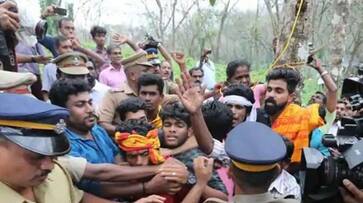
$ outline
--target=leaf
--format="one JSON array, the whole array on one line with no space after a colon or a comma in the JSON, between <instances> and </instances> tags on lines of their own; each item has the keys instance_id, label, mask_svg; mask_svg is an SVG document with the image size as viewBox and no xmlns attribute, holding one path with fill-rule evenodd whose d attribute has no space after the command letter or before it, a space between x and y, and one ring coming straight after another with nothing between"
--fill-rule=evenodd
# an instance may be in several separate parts
<instances>
[{"instance_id":1,"label":"leaf","mask_svg":"<svg viewBox=\"0 0 363 203\"><path fill-rule=\"evenodd\" d=\"M216 2L216 0L209 0L211 6L214 6Z\"/></svg>"}]
</instances>

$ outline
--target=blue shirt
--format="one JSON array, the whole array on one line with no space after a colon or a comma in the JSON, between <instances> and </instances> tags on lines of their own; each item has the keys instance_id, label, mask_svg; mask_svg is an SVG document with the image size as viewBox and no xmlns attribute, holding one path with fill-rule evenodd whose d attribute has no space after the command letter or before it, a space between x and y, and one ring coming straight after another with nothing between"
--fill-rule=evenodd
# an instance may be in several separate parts
<instances>
[{"instance_id":1,"label":"blue shirt","mask_svg":"<svg viewBox=\"0 0 363 203\"><path fill-rule=\"evenodd\" d=\"M119 150L118 148L103 128L96 124L91 130L91 134L93 138L93 140L83 138L83 137L75 133L68 129L66 130L66 134L70 142L71 146L71 150L69 153L69 155L77 157L81 157L85 158L88 162L93 163L115 163L115 156L119 154ZM98 195L99 189L99 182L83 179L76 185L81 189L96 195Z\"/></svg>"},{"instance_id":2,"label":"blue shirt","mask_svg":"<svg viewBox=\"0 0 363 203\"><path fill-rule=\"evenodd\" d=\"M310 142L310 147L314 148L318 150L326 157L330 156L330 154L329 149L325 146L323 145L322 140L324 134L320 128L317 128L313 130Z\"/></svg>"}]
</instances>

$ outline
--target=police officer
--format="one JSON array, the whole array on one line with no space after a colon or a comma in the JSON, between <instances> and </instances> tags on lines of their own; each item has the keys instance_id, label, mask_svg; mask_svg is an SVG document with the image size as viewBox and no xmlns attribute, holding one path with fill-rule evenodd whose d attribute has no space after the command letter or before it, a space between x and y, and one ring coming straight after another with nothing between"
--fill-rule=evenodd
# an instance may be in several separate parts
<instances>
[{"instance_id":1,"label":"police officer","mask_svg":"<svg viewBox=\"0 0 363 203\"><path fill-rule=\"evenodd\" d=\"M37 79L35 75L31 73L27 72L13 72L0 70L0 92L5 92L9 93L22 94L26 95L33 96L30 91L30 87L29 86L34 83Z\"/></svg>"},{"instance_id":2,"label":"police officer","mask_svg":"<svg viewBox=\"0 0 363 203\"><path fill-rule=\"evenodd\" d=\"M111 202L86 193L74 187L70 177L64 168L56 161L56 157L68 153L70 146L68 141L63 132L65 128L64 120L68 115L66 109L59 107L22 95L3 93L0 96L0 169L0 203L61 203L65 202L69 203L88 202Z\"/></svg>"},{"instance_id":3,"label":"police officer","mask_svg":"<svg viewBox=\"0 0 363 203\"><path fill-rule=\"evenodd\" d=\"M57 77L58 79L67 78L80 78L85 79L87 74L89 74L89 71L87 67L86 62L88 61L88 57L85 55L79 52L71 52L60 55L52 61L57 65Z\"/></svg>"},{"instance_id":4,"label":"police officer","mask_svg":"<svg viewBox=\"0 0 363 203\"><path fill-rule=\"evenodd\" d=\"M101 104L99 108L99 115L100 119L99 122L101 126L105 128L110 135L114 134L116 126L120 121L115 112L117 107L123 99L124 100L130 97L137 97L137 92L138 80L141 75L146 72L153 67L151 63L149 63L146 57L146 52L141 51L123 60L122 63L127 77L127 81L120 86L119 88L113 89L106 93Z\"/></svg>"},{"instance_id":5,"label":"police officer","mask_svg":"<svg viewBox=\"0 0 363 203\"><path fill-rule=\"evenodd\" d=\"M279 169L278 162L284 158L286 153L286 147L281 137L270 128L263 124L255 122L244 122L235 127L228 135L226 140L225 147L226 152L231 159L231 165L229 170L229 174L232 178L235 185L235 193L233 202L238 203L295 203L300 201L293 199L274 199L268 191L270 185L279 173Z\"/></svg>"}]
</instances>

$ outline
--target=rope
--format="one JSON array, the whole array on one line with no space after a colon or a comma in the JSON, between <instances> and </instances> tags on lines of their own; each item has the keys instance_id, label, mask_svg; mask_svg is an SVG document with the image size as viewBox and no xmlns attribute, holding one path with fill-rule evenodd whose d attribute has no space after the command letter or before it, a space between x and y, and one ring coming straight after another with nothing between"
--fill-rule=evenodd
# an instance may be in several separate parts
<instances>
[{"instance_id":1,"label":"rope","mask_svg":"<svg viewBox=\"0 0 363 203\"><path fill-rule=\"evenodd\" d=\"M295 31L297 23L297 22L299 18L303 3L304 3L304 0L301 0L297 14L295 19L293 25L291 33L290 33L287 41L284 48L283 47L282 53L281 51L278 57L277 57L267 70L267 71L274 67L276 64L285 53L290 43L292 36Z\"/></svg>"}]
</instances>

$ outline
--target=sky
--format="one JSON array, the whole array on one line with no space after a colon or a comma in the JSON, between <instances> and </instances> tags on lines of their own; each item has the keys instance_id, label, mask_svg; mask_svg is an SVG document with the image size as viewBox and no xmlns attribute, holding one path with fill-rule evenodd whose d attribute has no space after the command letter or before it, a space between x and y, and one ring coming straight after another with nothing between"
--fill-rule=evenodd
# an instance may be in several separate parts
<instances>
[{"instance_id":1,"label":"sky","mask_svg":"<svg viewBox=\"0 0 363 203\"><path fill-rule=\"evenodd\" d=\"M114 25L121 24L131 26L138 26L141 24L145 23L145 18L139 17L145 12L145 8L141 0L103 0L103 3L101 5L97 4L98 0L92 0L97 7L101 6L102 12L101 18L99 23L100 25L109 24ZM76 17L75 22L80 26L89 26L83 20L88 17L92 18L92 15L94 15L81 10L77 10L77 7L87 0L67 0L75 3ZM237 0L238 2L236 5L236 9L243 11L250 10L256 10L257 6L257 0ZM157 6L154 0L144 0L148 3L148 7L152 10L157 11ZM212 8L218 9L222 9L224 4L222 3L227 0L216 0L216 5ZM208 0L199 0L201 7L210 7ZM191 2L194 0L183 0L183 2ZM89 23L96 23L91 20L91 22L87 21ZM161 0L161 2L166 1L170 1L168 0ZM234 3L236 0L232 0ZM182 0L179 0L180 3Z\"/></svg>"}]
</instances>

